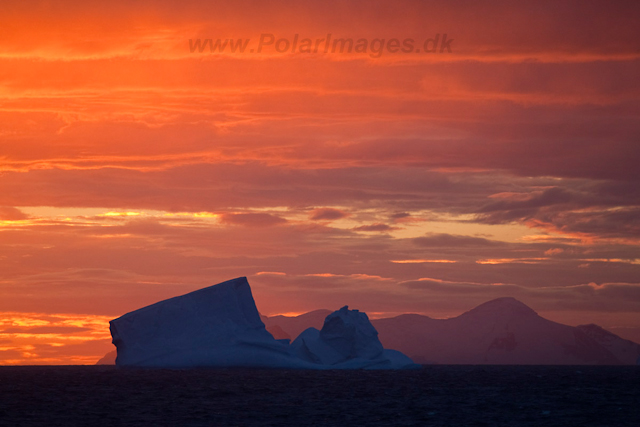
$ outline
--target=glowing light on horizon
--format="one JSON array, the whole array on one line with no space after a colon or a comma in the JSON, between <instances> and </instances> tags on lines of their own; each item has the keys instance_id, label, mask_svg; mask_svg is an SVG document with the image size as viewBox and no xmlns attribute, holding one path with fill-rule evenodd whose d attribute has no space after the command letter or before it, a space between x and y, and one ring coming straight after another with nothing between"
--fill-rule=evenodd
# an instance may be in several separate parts
<instances>
[{"instance_id":1,"label":"glowing light on horizon","mask_svg":"<svg viewBox=\"0 0 640 427\"><path fill-rule=\"evenodd\" d=\"M455 263L459 262L455 260L439 259L411 259L407 260L392 260L389 262L400 264L410 264L431 263Z\"/></svg>"},{"instance_id":2,"label":"glowing light on horizon","mask_svg":"<svg viewBox=\"0 0 640 427\"><path fill-rule=\"evenodd\" d=\"M536 264L542 261L546 261L550 258L503 258L501 259L483 259L474 261L478 264L504 264L515 263L532 264Z\"/></svg>"},{"instance_id":3,"label":"glowing light on horizon","mask_svg":"<svg viewBox=\"0 0 640 427\"><path fill-rule=\"evenodd\" d=\"M122 212L110 211L99 216L115 217L122 216L126 217L131 216L138 216L143 215L139 212L136 212L132 211Z\"/></svg>"},{"instance_id":4,"label":"glowing light on horizon","mask_svg":"<svg viewBox=\"0 0 640 427\"><path fill-rule=\"evenodd\" d=\"M90 342L105 345L110 342L109 322L113 317L109 316L47 313L0 312L0 340L11 342L7 345L0 346L0 365L21 364L72 364L76 363L89 364L94 364L99 356L87 356L74 354L74 345ZM19 352L22 358L5 357L12 352ZM49 355L54 348L56 356Z\"/></svg>"},{"instance_id":5,"label":"glowing light on horizon","mask_svg":"<svg viewBox=\"0 0 640 427\"><path fill-rule=\"evenodd\" d=\"M198 218L205 218L218 219L222 216L220 214L208 212L199 212L193 214L193 217Z\"/></svg>"},{"instance_id":6,"label":"glowing light on horizon","mask_svg":"<svg viewBox=\"0 0 640 427\"><path fill-rule=\"evenodd\" d=\"M306 312L277 312L275 313L274 313L266 315L268 317L282 316L287 317L296 317L308 313Z\"/></svg>"}]
</instances>

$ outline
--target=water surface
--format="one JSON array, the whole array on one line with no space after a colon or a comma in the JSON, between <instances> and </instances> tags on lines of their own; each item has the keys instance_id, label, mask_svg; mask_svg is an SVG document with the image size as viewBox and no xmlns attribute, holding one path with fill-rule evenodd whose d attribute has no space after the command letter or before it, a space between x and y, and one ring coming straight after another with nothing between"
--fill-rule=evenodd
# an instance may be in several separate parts
<instances>
[{"instance_id":1,"label":"water surface","mask_svg":"<svg viewBox=\"0 0 640 427\"><path fill-rule=\"evenodd\" d=\"M121 426L136 425L183 426L410 426L640 426L640 367L450 366L426 366L419 371L309 371L241 369L152 370L148 369L118 369L106 366L0 367L0 426Z\"/></svg>"}]
</instances>

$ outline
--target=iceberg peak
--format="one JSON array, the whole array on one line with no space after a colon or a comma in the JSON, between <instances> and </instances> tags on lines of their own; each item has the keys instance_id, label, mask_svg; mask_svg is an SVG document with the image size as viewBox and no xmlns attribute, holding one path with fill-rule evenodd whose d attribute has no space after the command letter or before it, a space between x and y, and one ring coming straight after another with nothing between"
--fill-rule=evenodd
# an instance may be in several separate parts
<instances>
[{"instance_id":1,"label":"iceberg peak","mask_svg":"<svg viewBox=\"0 0 640 427\"><path fill-rule=\"evenodd\" d=\"M378 338L378 333L370 322L366 313L362 313L357 310L349 310L347 305L339 310L327 316L322 329L319 333L321 339L341 354L345 359L349 358L360 357L374 358L380 356L383 351L383 347Z\"/></svg>"},{"instance_id":2,"label":"iceberg peak","mask_svg":"<svg viewBox=\"0 0 640 427\"><path fill-rule=\"evenodd\" d=\"M297 357L310 363L335 369L393 369L417 367L410 358L401 353L394 350L385 350L378 338L378 333L369 320L366 313L348 309L348 305L326 316L322 330L319 331L315 328L308 328L298 336L291 346Z\"/></svg>"}]
</instances>

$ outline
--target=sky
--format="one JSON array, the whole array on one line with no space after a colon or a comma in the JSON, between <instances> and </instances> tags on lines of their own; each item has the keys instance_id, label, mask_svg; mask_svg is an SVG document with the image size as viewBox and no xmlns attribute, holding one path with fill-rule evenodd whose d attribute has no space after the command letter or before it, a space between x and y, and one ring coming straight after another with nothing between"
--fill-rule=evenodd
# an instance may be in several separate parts
<instances>
[{"instance_id":1,"label":"sky","mask_svg":"<svg viewBox=\"0 0 640 427\"><path fill-rule=\"evenodd\" d=\"M371 1L373 2L47 1L4 2L0 8L0 262L0 364L93 364L112 347L107 321L146 305L242 275L248 277L259 310L265 315L298 314L321 308L335 310L347 304L377 318L413 312L439 318L455 316L491 299L511 295L551 320L573 325L596 323L626 338L640 341L640 50L639 3L634 1Z\"/></svg>"}]
</instances>

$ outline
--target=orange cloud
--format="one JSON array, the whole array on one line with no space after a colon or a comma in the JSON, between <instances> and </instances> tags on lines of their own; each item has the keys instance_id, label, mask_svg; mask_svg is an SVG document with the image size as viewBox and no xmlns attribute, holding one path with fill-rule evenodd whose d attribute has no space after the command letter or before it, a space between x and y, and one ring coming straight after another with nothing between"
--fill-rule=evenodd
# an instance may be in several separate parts
<instances>
[{"instance_id":1,"label":"orange cloud","mask_svg":"<svg viewBox=\"0 0 640 427\"><path fill-rule=\"evenodd\" d=\"M4 206L0 206L0 221L19 221L27 219L28 215L25 214L18 209L12 207Z\"/></svg>"},{"instance_id":2,"label":"orange cloud","mask_svg":"<svg viewBox=\"0 0 640 427\"><path fill-rule=\"evenodd\" d=\"M0 317L0 364L94 364L107 351L112 347L110 343L110 336L108 332L108 317L103 316L49 313L35 313L1 312Z\"/></svg>"},{"instance_id":3,"label":"orange cloud","mask_svg":"<svg viewBox=\"0 0 640 427\"><path fill-rule=\"evenodd\" d=\"M263 213L224 213L219 216L222 223L254 227L267 227L282 224L287 222L287 220L283 218L271 214Z\"/></svg>"}]
</instances>

